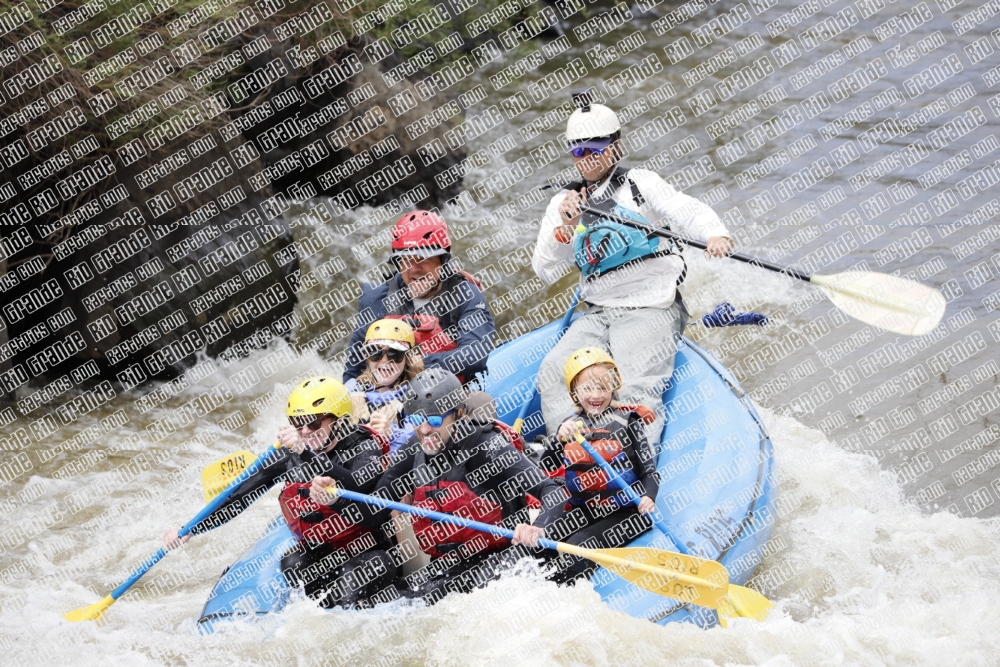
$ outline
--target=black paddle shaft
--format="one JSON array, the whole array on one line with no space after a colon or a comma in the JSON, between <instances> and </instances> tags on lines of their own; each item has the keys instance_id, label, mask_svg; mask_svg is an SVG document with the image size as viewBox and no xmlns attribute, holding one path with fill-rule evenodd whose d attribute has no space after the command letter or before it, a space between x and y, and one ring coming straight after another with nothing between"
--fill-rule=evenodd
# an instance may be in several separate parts
<instances>
[{"instance_id":1,"label":"black paddle shaft","mask_svg":"<svg viewBox=\"0 0 1000 667\"><path fill-rule=\"evenodd\" d=\"M585 212L617 222L644 232L650 235L672 240L701 249L707 249L707 244L681 235L669 230L652 227L627 218L593 208L582 204L579 208ZM737 253L730 253L727 257L788 276L810 283L810 276L790 267L784 267L753 257Z\"/></svg>"}]
</instances>

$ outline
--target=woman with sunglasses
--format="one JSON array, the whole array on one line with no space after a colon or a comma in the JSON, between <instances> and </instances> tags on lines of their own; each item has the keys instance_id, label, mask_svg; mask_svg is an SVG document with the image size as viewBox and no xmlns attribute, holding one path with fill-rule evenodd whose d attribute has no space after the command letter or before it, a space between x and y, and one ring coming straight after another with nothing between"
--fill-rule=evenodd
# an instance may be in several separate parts
<instances>
[{"instance_id":1,"label":"woman with sunglasses","mask_svg":"<svg viewBox=\"0 0 1000 667\"><path fill-rule=\"evenodd\" d=\"M413 432L413 427L403 420L402 408L407 385L425 366L415 346L415 337L412 329L406 322L396 319L382 319L371 324L366 333L363 351L366 358L365 369L357 379L348 380L345 386L350 393L354 418L357 423L366 424L389 439L390 453L394 452L408 440Z\"/></svg>"},{"instance_id":2,"label":"woman with sunglasses","mask_svg":"<svg viewBox=\"0 0 1000 667\"><path fill-rule=\"evenodd\" d=\"M448 228L444 219L434 211L410 211L401 216L391 231L391 254L389 260L395 273L381 284L363 284L358 303L358 323L349 342L343 378L345 382L360 375L364 370L364 324L375 318L403 319L411 325L425 365L451 369L466 381L486 371L488 355L494 347L495 323L478 279L459 269L459 263L453 260Z\"/></svg>"},{"instance_id":3,"label":"woman with sunglasses","mask_svg":"<svg viewBox=\"0 0 1000 667\"><path fill-rule=\"evenodd\" d=\"M552 198L544 215L532 259L532 267L541 278L552 285L572 266L579 268L581 297L588 307L543 360L541 375L557 378L571 352L584 347L607 347L623 369L622 401L641 404L658 413L648 432L651 442L658 442L663 425L661 396L673 370L674 352L688 315L678 289L687 269L679 248L670 243L604 217L582 211L582 206L632 219L654 227L664 227L708 243L707 257L724 257L734 249L727 230L716 213L704 203L675 189L652 171L622 166L626 151L621 139L622 127L615 113L604 105L592 103L590 92L573 94L577 108L567 120L566 137L570 154L582 180L567 184ZM574 407L570 396L559 383L543 383L540 389L543 416L551 436Z\"/></svg>"},{"instance_id":4,"label":"woman with sunglasses","mask_svg":"<svg viewBox=\"0 0 1000 667\"><path fill-rule=\"evenodd\" d=\"M415 435L394 457L372 494L398 502L409 496L414 506L454 514L485 523L515 526L515 540L530 536L525 493L541 499L543 517L556 514L566 498L565 492L545 475L495 429L468 414L467 391L454 374L441 368L429 368L413 379L405 408L408 420L414 425ZM469 529L459 529L425 519L414 519L413 527L419 547L432 558L428 566L403 578L396 585L403 597L420 597L430 605L450 591L466 592L487 583L528 553L520 548L512 549L510 541ZM374 529L391 522L389 510L367 508L362 523Z\"/></svg>"},{"instance_id":5,"label":"woman with sunglasses","mask_svg":"<svg viewBox=\"0 0 1000 667\"><path fill-rule=\"evenodd\" d=\"M396 578L396 566L387 552L392 546L388 538L359 524L360 512L352 501L331 498L312 482L317 478L332 479L345 488L362 493L371 492L383 470L382 459L387 442L367 427L354 425L351 418L351 403L346 388L334 378L320 376L310 378L297 385L290 394L286 411L289 423L279 428L278 439L282 446L276 451L273 461L241 484L225 503L192 530L192 534L202 533L229 521L246 509L267 490L279 483L283 484L279 502L283 515L299 541L282 557L282 569L290 585L304 587L306 594L326 607L363 605ZM187 541L190 536L178 540L176 527L164 533L164 548L172 549ZM370 580L366 572L382 572L382 576ZM362 580L368 583L358 587L353 584Z\"/></svg>"}]
</instances>

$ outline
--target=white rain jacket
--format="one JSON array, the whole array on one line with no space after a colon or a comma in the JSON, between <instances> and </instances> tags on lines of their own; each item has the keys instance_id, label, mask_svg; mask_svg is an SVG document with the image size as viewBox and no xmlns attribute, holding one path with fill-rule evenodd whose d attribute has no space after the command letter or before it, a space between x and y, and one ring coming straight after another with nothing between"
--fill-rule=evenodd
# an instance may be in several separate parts
<instances>
[{"instance_id":1,"label":"white rain jacket","mask_svg":"<svg viewBox=\"0 0 1000 667\"><path fill-rule=\"evenodd\" d=\"M636 185L645 202L641 207L635 203L627 180L613 195L615 202L642 215L653 227L669 226L671 230L697 240L705 241L714 236L729 236L728 231L711 207L688 195L681 193L655 173L644 169L631 169L627 175ZM684 267L682 259L675 255L652 257L634 265L615 270L589 281L581 277L582 299L588 303L605 307L657 308L666 309L674 303L676 292L676 282ZM564 275L568 266L576 267L572 244L558 243L554 233L556 228L566 222L559 215L559 206L569 191L564 189L553 196L543 217L532 260L532 269L546 282L552 284ZM614 178L609 178L587 199L603 197ZM661 238L660 247L666 249L669 241Z\"/></svg>"}]
</instances>

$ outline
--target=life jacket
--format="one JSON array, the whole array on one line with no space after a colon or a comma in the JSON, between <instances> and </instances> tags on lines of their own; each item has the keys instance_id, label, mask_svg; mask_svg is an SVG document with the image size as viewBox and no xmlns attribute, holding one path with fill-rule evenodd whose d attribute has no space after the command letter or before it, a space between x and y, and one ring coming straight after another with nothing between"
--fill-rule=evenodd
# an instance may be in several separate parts
<instances>
[{"instance_id":1,"label":"life jacket","mask_svg":"<svg viewBox=\"0 0 1000 667\"><path fill-rule=\"evenodd\" d=\"M503 507L499 504L476 494L465 481L465 463L453 467L436 480L415 488L413 495L413 506L454 515L471 520L499 526L503 519ZM449 524L441 523L419 516L413 522L413 529L421 550L435 558L457 552L463 556L495 550L507 546L508 540L468 528L462 528ZM424 466L427 457L420 450L415 457L414 469Z\"/></svg>"},{"instance_id":2,"label":"life jacket","mask_svg":"<svg viewBox=\"0 0 1000 667\"><path fill-rule=\"evenodd\" d=\"M364 394L366 403L371 412L395 401L406 403L406 383L395 389L382 392L376 391L370 383L362 381L360 377L353 380L349 380L346 386L351 393L360 392ZM404 412L400 410L394 423L392 431L386 436L371 429L367 422L361 425L368 429L383 448L384 453L391 453L405 444L414 431L413 426L407 423L404 418Z\"/></svg>"},{"instance_id":3,"label":"life jacket","mask_svg":"<svg viewBox=\"0 0 1000 667\"><path fill-rule=\"evenodd\" d=\"M377 409L393 401L405 402L406 398L406 389L405 385L397 388L382 392L376 390L366 383L363 384L359 382L357 388L364 391L367 404L372 409Z\"/></svg>"},{"instance_id":4,"label":"life jacket","mask_svg":"<svg viewBox=\"0 0 1000 667\"><path fill-rule=\"evenodd\" d=\"M355 516L353 522L329 505L321 505L309 499L310 482L290 482L284 487L279 495L279 504L283 515L291 531L300 539L315 543L325 543L342 550L358 538L371 534L370 530L356 524L361 515ZM389 440L380 433L364 425L358 427L364 430L381 447L383 470L389 451Z\"/></svg>"},{"instance_id":5,"label":"life jacket","mask_svg":"<svg viewBox=\"0 0 1000 667\"><path fill-rule=\"evenodd\" d=\"M522 435L510 426L499 420L495 420L493 424L494 429L498 432L518 451L523 453L525 445ZM529 493L524 495L526 506L530 509L541 509L541 503L539 499ZM551 479L554 475L548 473L543 471ZM562 475L561 468L558 475Z\"/></svg>"},{"instance_id":6,"label":"life jacket","mask_svg":"<svg viewBox=\"0 0 1000 667\"><path fill-rule=\"evenodd\" d=\"M395 302L407 306L402 309L408 312L384 315L386 319L398 319L404 321L413 329L416 344L424 355L437 353L457 349L458 344L449 334L448 329L454 330L454 323L448 317L431 314L419 314L414 311L412 299L404 299L397 293L402 290L397 290L395 296ZM473 276L464 271L458 271L443 280L441 290L438 295L454 286L457 281L466 280L481 289L481 283Z\"/></svg>"},{"instance_id":7,"label":"life jacket","mask_svg":"<svg viewBox=\"0 0 1000 667\"><path fill-rule=\"evenodd\" d=\"M493 425L495 430L505 437L512 446L520 452L523 452L525 444L523 438L520 433L510 426L503 422L496 419Z\"/></svg>"},{"instance_id":8,"label":"life jacket","mask_svg":"<svg viewBox=\"0 0 1000 667\"><path fill-rule=\"evenodd\" d=\"M356 524L360 517L355 517L355 521L351 521L329 505L321 505L308 498L312 482L302 483L287 484L279 496L279 503L284 517L290 529L298 538L314 543L324 543L338 549L343 549L356 540L372 532L368 529Z\"/></svg>"},{"instance_id":9,"label":"life jacket","mask_svg":"<svg viewBox=\"0 0 1000 667\"><path fill-rule=\"evenodd\" d=\"M684 260L672 242L665 242L661 248L660 237L650 236L638 229L586 211L582 217L573 240L574 259L584 277L589 281L615 270L655 257L678 255ZM628 175L629 169L620 169L615 172L603 198L599 200L588 199L587 205L592 208L626 218L647 226L652 226L645 218L634 210L623 207L614 201L614 193L628 181L633 200L637 206L643 206L645 200L635 183ZM680 285L686 274L686 263L676 283ZM569 184L568 189L583 187L581 182Z\"/></svg>"},{"instance_id":10,"label":"life jacket","mask_svg":"<svg viewBox=\"0 0 1000 667\"><path fill-rule=\"evenodd\" d=\"M574 441L566 444L563 450L563 458L565 469L566 488L570 495L568 502L569 506L578 507L584 505L612 506L619 508L633 506L628 498L609 480L608 476L580 444ZM627 412L615 411L600 427L591 429L586 435L587 441L593 448L627 484L631 485L639 480L623 447L629 440Z\"/></svg>"},{"instance_id":11,"label":"life jacket","mask_svg":"<svg viewBox=\"0 0 1000 667\"><path fill-rule=\"evenodd\" d=\"M373 429L367 425L362 424L358 427L368 432L372 438L379 446L382 452L383 457L387 457L390 452L390 442L388 438L380 432ZM383 460L383 469L385 466Z\"/></svg>"}]
</instances>

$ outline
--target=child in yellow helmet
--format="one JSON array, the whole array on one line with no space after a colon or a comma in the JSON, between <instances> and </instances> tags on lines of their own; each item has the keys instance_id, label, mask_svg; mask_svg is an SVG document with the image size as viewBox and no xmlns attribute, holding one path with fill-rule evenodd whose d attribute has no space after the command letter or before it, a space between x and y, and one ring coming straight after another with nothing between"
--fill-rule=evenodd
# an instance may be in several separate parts
<instances>
[{"instance_id":1,"label":"child in yellow helmet","mask_svg":"<svg viewBox=\"0 0 1000 667\"><path fill-rule=\"evenodd\" d=\"M667 229L707 243L706 256L722 258L734 249L730 233L712 207L678 190L652 171L623 164L622 126L614 110L602 105L592 93L574 94L576 108L567 120L565 140L581 180L565 184L552 198L543 214L532 256L532 268L543 281L553 285L562 279L569 267L579 268L581 300L588 306L542 360L540 378L556 375L572 351L587 346L607 346L622 370L622 395L630 402L641 403L656 413L646 432L655 444L660 440L664 419L661 397L673 372L677 340L681 337L688 315L678 288L686 273L685 257L674 244L644 234L607 216L624 217L654 227ZM549 435L554 434L571 404L559 384L544 382L539 385L542 412Z\"/></svg>"},{"instance_id":2,"label":"child in yellow helmet","mask_svg":"<svg viewBox=\"0 0 1000 667\"><path fill-rule=\"evenodd\" d=\"M365 370L355 379L348 380L345 386L350 393L354 419L357 423L366 424L389 439L390 452L394 452L406 442L413 433L413 427L405 422L402 408L408 383L425 367L415 347L415 334L407 323L399 319L382 319L371 324L367 330L363 350L365 358Z\"/></svg>"},{"instance_id":3,"label":"child in yellow helmet","mask_svg":"<svg viewBox=\"0 0 1000 667\"><path fill-rule=\"evenodd\" d=\"M633 406L618 405L616 393L621 386L619 371L612 357L599 347L584 347L570 354L564 369L565 383L576 407L575 412L562 423L558 430L558 453L565 468L566 490L570 496L561 513L550 515L537 532L555 540L595 548L614 548L622 546L650 528L650 522L642 516L654 511L658 484L654 452L646 437L643 417ZM578 434L586 438L593 449L640 495L642 502L637 509L577 441ZM554 580L562 582L589 575L594 569L588 560L573 558L553 576ZM573 520L565 517L570 513L578 514ZM571 534L565 529L566 525L574 528Z\"/></svg>"}]
</instances>

